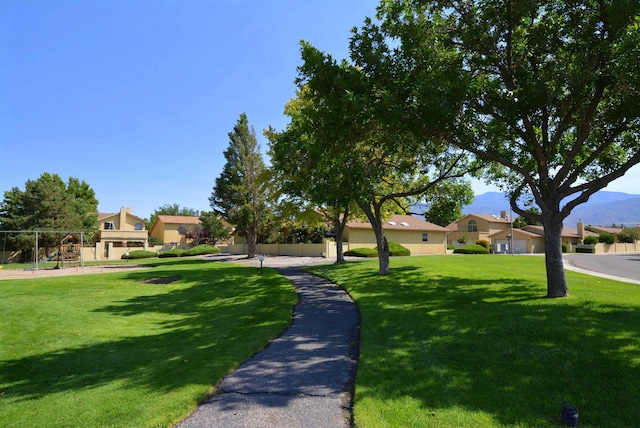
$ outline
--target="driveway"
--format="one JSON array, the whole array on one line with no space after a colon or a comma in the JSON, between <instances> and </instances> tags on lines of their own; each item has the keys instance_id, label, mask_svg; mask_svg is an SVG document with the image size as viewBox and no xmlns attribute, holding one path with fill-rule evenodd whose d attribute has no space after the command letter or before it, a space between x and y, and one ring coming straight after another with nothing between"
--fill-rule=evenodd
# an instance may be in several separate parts
<instances>
[{"instance_id":1,"label":"driveway","mask_svg":"<svg viewBox=\"0 0 640 428\"><path fill-rule=\"evenodd\" d=\"M640 253L624 253L620 254L564 254L565 268L567 269L626 282L640 284Z\"/></svg>"}]
</instances>

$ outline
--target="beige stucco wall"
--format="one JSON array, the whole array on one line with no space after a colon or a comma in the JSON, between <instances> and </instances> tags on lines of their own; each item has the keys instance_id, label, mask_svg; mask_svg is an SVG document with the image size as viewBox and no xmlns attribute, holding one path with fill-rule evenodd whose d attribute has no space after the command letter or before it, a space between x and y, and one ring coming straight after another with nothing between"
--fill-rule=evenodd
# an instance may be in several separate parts
<instances>
[{"instance_id":1,"label":"beige stucco wall","mask_svg":"<svg viewBox=\"0 0 640 428\"><path fill-rule=\"evenodd\" d=\"M256 249L256 254L291 256L318 257L322 256L331 257L335 257L337 253L336 247L336 243L331 241L325 241L327 242L316 244L257 244ZM226 246L230 254L248 254L248 244L235 244ZM348 251L348 243L343 245L343 251Z\"/></svg>"},{"instance_id":2,"label":"beige stucco wall","mask_svg":"<svg viewBox=\"0 0 640 428\"><path fill-rule=\"evenodd\" d=\"M409 230L405 231L401 230L387 230L384 232L388 242L396 242L410 250L412 255L442 254L446 254L446 233L436 231L428 232L428 242L422 242L422 231ZM367 229L350 229L346 235L345 238L351 248L375 248L377 244L373 230Z\"/></svg>"},{"instance_id":3,"label":"beige stucco wall","mask_svg":"<svg viewBox=\"0 0 640 428\"><path fill-rule=\"evenodd\" d=\"M514 229L513 234L513 241L526 241L526 253L544 253L544 237L538 237L518 232L518 229ZM494 245L498 242L503 243L508 241L507 235L511 234L511 230L507 229L499 232L494 235L492 235L490 243Z\"/></svg>"},{"instance_id":4,"label":"beige stucco wall","mask_svg":"<svg viewBox=\"0 0 640 428\"><path fill-rule=\"evenodd\" d=\"M636 241L633 243L623 243L607 244L601 243L595 244L595 250L596 254L618 253L635 252L640 252L640 241Z\"/></svg>"},{"instance_id":5,"label":"beige stucco wall","mask_svg":"<svg viewBox=\"0 0 640 428\"><path fill-rule=\"evenodd\" d=\"M155 228L158 229L161 236L157 236L166 244L175 242L176 243L181 243L185 242L184 236L180 235L178 231L180 225L176 224L167 224L161 223ZM155 229L154 232L155 235Z\"/></svg>"}]
</instances>

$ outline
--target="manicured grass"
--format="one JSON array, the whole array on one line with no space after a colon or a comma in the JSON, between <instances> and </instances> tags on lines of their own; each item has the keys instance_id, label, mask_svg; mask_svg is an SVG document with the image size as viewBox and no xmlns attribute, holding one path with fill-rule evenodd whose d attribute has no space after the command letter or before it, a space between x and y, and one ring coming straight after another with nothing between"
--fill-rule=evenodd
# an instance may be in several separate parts
<instances>
[{"instance_id":1,"label":"manicured grass","mask_svg":"<svg viewBox=\"0 0 640 428\"><path fill-rule=\"evenodd\" d=\"M356 427L562 427L561 407L571 404L579 410L579 427L637 427L640 410L640 286L568 272L570 298L546 299L546 281L543 257L491 255L392 258L390 275L377 275L377 263L368 261L310 268L311 272L320 274L342 285L358 304L362 318L360 358L356 383L354 414Z\"/></svg>"},{"instance_id":2,"label":"manicured grass","mask_svg":"<svg viewBox=\"0 0 640 428\"><path fill-rule=\"evenodd\" d=\"M289 324L296 295L289 282L268 268L261 276L258 269L214 262L168 259L149 270L110 274L0 281L0 427L166 427L188 415L198 403L214 391L212 385L279 334Z\"/></svg>"}]
</instances>

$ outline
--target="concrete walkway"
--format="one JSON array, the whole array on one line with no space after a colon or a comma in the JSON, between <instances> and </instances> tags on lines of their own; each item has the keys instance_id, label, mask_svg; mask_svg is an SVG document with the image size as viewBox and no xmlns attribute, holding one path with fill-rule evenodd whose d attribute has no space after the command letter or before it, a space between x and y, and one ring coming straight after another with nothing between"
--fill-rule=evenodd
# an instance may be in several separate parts
<instances>
[{"instance_id":1,"label":"concrete walkway","mask_svg":"<svg viewBox=\"0 0 640 428\"><path fill-rule=\"evenodd\" d=\"M357 345L359 337L359 315L356 306L341 288L322 279L302 272L296 267L280 267L278 272L289 279L297 290L299 301L295 308L292 323L282 335L224 379L219 386L220 393L201 406L177 427L184 428L207 427L276 427L280 428L299 427L349 427L351 423L351 396L357 363Z\"/></svg>"}]
</instances>

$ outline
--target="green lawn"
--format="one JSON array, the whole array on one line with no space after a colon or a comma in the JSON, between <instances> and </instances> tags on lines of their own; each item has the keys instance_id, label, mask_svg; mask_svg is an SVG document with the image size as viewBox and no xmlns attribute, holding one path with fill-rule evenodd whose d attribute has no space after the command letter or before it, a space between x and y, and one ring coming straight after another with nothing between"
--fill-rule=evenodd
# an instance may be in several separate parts
<instances>
[{"instance_id":1,"label":"green lawn","mask_svg":"<svg viewBox=\"0 0 640 428\"><path fill-rule=\"evenodd\" d=\"M320 266L309 269L342 285L358 304L362 318L360 359L356 383L354 412L356 427L563 427L560 416L562 405L573 405L580 411L580 427L637 427L640 416L640 286L568 272L570 298L546 299L546 281L543 257L480 255L392 258L391 275L378 276L377 262L366 261L334 266Z\"/></svg>"},{"instance_id":2,"label":"green lawn","mask_svg":"<svg viewBox=\"0 0 640 428\"><path fill-rule=\"evenodd\" d=\"M212 392L212 386L237 365L264 346L289 324L296 295L289 282L268 268L261 276L258 269L213 262L168 259L149 270L109 274L0 281L0 427L166 427L186 416L201 401ZM176 280L164 285L158 278Z\"/></svg>"}]
</instances>

